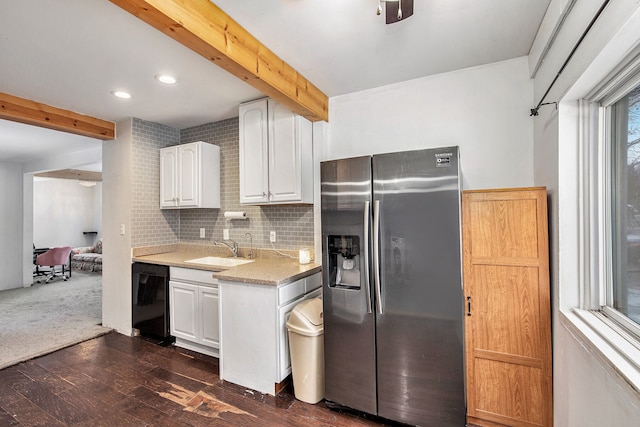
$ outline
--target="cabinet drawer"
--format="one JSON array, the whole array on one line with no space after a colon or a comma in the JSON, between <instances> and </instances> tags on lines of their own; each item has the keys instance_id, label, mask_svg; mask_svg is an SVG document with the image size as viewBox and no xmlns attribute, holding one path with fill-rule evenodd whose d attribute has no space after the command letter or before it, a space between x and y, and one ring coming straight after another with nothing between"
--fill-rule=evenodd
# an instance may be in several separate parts
<instances>
[{"instance_id":1,"label":"cabinet drawer","mask_svg":"<svg viewBox=\"0 0 640 427\"><path fill-rule=\"evenodd\" d=\"M307 277L305 279L305 293L307 293L321 287L322 283L322 277L321 273L317 273Z\"/></svg>"},{"instance_id":2,"label":"cabinet drawer","mask_svg":"<svg viewBox=\"0 0 640 427\"><path fill-rule=\"evenodd\" d=\"M278 289L278 306L282 305L297 298L305 293L305 280L304 278L283 286Z\"/></svg>"},{"instance_id":3,"label":"cabinet drawer","mask_svg":"<svg viewBox=\"0 0 640 427\"><path fill-rule=\"evenodd\" d=\"M177 267L170 267L170 276L171 280L177 280L212 285L218 285L218 279L213 278L213 271L191 269L187 268Z\"/></svg>"}]
</instances>

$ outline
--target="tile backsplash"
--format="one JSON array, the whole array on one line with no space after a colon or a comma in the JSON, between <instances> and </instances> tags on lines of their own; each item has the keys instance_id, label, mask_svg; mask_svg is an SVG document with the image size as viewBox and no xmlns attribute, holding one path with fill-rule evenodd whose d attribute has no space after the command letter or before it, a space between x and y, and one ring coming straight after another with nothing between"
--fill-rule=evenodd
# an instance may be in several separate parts
<instances>
[{"instance_id":1,"label":"tile backsplash","mask_svg":"<svg viewBox=\"0 0 640 427\"><path fill-rule=\"evenodd\" d=\"M155 245L173 244L179 242L179 235L180 213L175 210L159 210L160 198L159 149L178 144L180 139L180 131L170 127L134 118L132 122L132 161L133 169L132 192L132 220L131 229L132 247Z\"/></svg>"},{"instance_id":2,"label":"tile backsplash","mask_svg":"<svg viewBox=\"0 0 640 427\"><path fill-rule=\"evenodd\" d=\"M230 238L238 242L240 247L249 247L250 239L246 233L251 233L254 248L270 248L269 231L276 231L277 241L274 245L276 249L297 249L304 246L313 248L313 205L241 206L239 200L239 128L238 117L181 130L133 118L133 139L134 177L132 223L132 247L179 243L212 244L214 240L222 240L224 227L230 230ZM159 210L159 148L201 140L220 146L221 166L221 209ZM224 211L246 211L248 220L228 220L224 218ZM205 239L200 238L200 228L205 228Z\"/></svg>"},{"instance_id":3,"label":"tile backsplash","mask_svg":"<svg viewBox=\"0 0 640 427\"><path fill-rule=\"evenodd\" d=\"M211 242L222 239L224 227L230 230L230 237L243 247L249 247L249 237L244 233L251 233L254 247L270 248L269 231L276 231L277 241L274 245L276 249L296 249L302 246L313 247L313 205L261 206L242 206L239 201L239 126L238 117L185 129L180 132L180 144L201 140L219 145L221 150L221 209L193 209L180 211L180 241L194 243ZM246 211L248 219L242 220L228 220L224 218L224 211ZM199 239L199 230L205 227L206 239Z\"/></svg>"}]
</instances>

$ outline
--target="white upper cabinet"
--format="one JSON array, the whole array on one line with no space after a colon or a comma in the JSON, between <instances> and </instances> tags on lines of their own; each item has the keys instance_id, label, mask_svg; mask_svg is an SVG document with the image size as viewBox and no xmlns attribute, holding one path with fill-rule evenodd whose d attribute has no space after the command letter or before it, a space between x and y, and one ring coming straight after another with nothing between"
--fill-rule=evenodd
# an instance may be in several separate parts
<instances>
[{"instance_id":1,"label":"white upper cabinet","mask_svg":"<svg viewBox=\"0 0 640 427\"><path fill-rule=\"evenodd\" d=\"M313 203L312 123L303 117L295 114L275 100L266 98L241 105L239 122L240 130L239 144L240 148L240 203L245 204L272 204Z\"/></svg>"},{"instance_id":2,"label":"white upper cabinet","mask_svg":"<svg viewBox=\"0 0 640 427\"><path fill-rule=\"evenodd\" d=\"M185 144L160 149L160 207L164 209L191 208L220 208L220 150L218 146L201 141L191 143Z\"/></svg>"},{"instance_id":3,"label":"white upper cabinet","mask_svg":"<svg viewBox=\"0 0 640 427\"><path fill-rule=\"evenodd\" d=\"M178 195L177 188L177 174L178 169L177 148L175 147L165 148L160 150L160 208L170 208L177 207L177 199Z\"/></svg>"},{"instance_id":4,"label":"white upper cabinet","mask_svg":"<svg viewBox=\"0 0 640 427\"><path fill-rule=\"evenodd\" d=\"M200 195L200 191L208 185L202 182L202 167L198 161L203 155L199 153L203 150L199 144L187 144L184 146L178 146L178 153L179 187L180 191L178 196L180 207L199 207Z\"/></svg>"},{"instance_id":5,"label":"white upper cabinet","mask_svg":"<svg viewBox=\"0 0 640 427\"><path fill-rule=\"evenodd\" d=\"M267 99L262 99L239 106L239 139L240 203L245 204L263 204L269 202L268 195L269 188L268 173L268 134Z\"/></svg>"}]
</instances>

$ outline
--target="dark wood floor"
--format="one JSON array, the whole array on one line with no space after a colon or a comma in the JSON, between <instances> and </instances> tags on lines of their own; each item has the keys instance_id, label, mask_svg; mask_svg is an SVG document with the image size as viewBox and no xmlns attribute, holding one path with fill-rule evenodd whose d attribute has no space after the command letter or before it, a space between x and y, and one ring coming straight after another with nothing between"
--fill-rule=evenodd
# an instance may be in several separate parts
<instances>
[{"instance_id":1,"label":"dark wood floor","mask_svg":"<svg viewBox=\"0 0 640 427\"><path fill-rule=\"evenodd\" d=\"M323 402L316 405L305 404L297 400L287 390L274 398L219 380L217 359L173 347L163 347L139 338L130 338L117 333L109 334L0 371L0 426L237 426L382 426L380 421L349 413L329 410Z\"/></svg>"}]
</instances>

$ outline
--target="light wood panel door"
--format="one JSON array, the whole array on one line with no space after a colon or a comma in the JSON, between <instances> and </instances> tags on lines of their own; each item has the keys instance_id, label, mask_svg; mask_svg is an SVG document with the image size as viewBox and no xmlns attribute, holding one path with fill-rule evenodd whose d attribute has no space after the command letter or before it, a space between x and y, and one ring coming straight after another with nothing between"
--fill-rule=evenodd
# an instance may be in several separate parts
<instances>
[{"instance_id":1,"label":"light wood panel door","mask_svg":"<svg viewBox=\"0 0 640 427\"><path fill-rule=\"evenodd\" d=\"M463 255L464 285L467 308L465 327L468 415L468 421L477 425L540 426L551 426L553 421L552 408L552 373L549 270L546 190L542 188L467 191L463 192Z\"/></svg>"}]
</instances>

